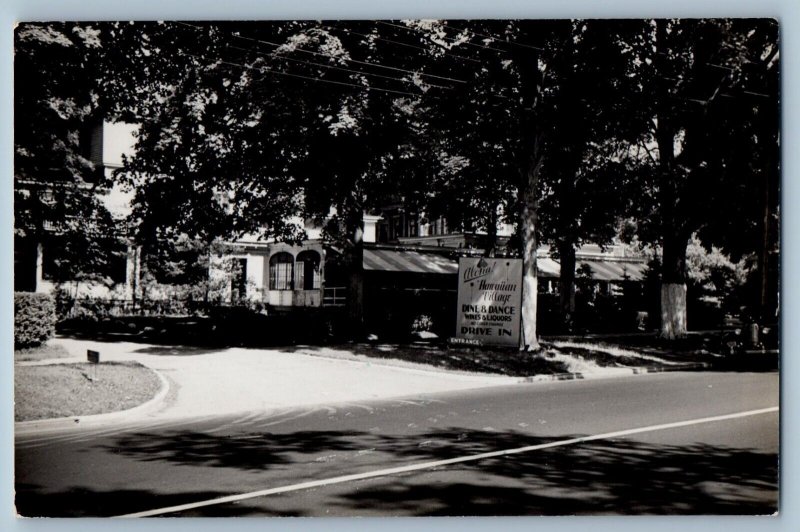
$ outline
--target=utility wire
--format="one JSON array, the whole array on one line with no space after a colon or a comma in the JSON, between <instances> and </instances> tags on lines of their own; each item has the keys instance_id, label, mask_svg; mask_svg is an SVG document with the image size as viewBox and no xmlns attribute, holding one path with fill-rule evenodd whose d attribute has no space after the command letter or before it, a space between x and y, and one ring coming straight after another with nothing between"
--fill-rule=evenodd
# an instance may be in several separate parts
<instances>
[{"instance_id":1,"label":"utility wire","mask_svg":"<svg viewBox=\"0 0 800 532\"><path fill-rule=\"evenodd\" d=\"M502 49L474 43L467 41L460 43L455 39L450 37L443 37L443 39L456 43L461 44L469 45L480 48L503 53L508 53L508 51ZM402 25L395 24L390 22L382 21L376 21L376 23L397 28L404 29L408 31L420 33L427 36L428 33L420 29Z\"/></svg>"},{"instance_id":2,"label":"utility wire","mask_svg":"<svg viewBox=\"0 0 800 532\"><path fill-rule=\"evenodd\" d=\"M417 72L409 70L371 62L361 61L349 58L341 58L342 60L353 63L368 66L382 68L393 71L401 72L414 75L418 75L432 78L466 84L468 81L421 72ZM270 46L279 47L283 45L269 41L247 37L240 35L231 35L232 37L243 40L265 44ZM294 48L294 51L300 52L317 56L321 56L329 59L334 58L327 54L299 48ZM199 26L181 22L176 23L190 27L196 30L203 30Z\"/></svg>"},{"instance_id":3,"label":"utility wire","mask_svg":"<svg viewBox=\"0 0 800 532\"><path fill-rule=\"evenodd\" d=\"M381 37L360 33L347 28L340 28L323 25L319 26L333 31L337 31L370 39L374 39L391 43L401 46L423 51L427 53L431 50L428 48ZM455 54L447 54L446 52L445 56L461 60L480 64L482 61Z\"/></svg>"},{"instance_id":4,"label":"utility wire","mask_svg":"<svg viewBox=\"0 0 800 532\"><path fill-rule=\"evenodd\" d=\"M331 80L327 80L323 78L301 75L278 70L264 66L254 66L220 59L218 63L238 67L245 69L274 74L306 80L356 88L366 92L373 91L401 95L411 96L417 98L426 97L436 99L440 98L425 94L413 93L382 88L366 86ZM203 59L199 57L182 51L179 54L198 59Z\"/></svg>"},{"instance_id":5,"label":"utility wire","mask_svg":"<svg viewBox=\"0 0 800 532\"><path fill-rule=\"evenodd\" d=\"M351 59L344 59L347 61L399 71L405 72L414 75L426 76L434 78L448 80L466 84L467 82L463 80L419 72L412 71L375 63L364 62ZM231 37L253 42L279 47L280 45L276 43L239 35L231 35ZM373 90L418 96L422 95L388 89L372 88ZM298 51L314 55L318 55L330 59L331 56L317 52L295 48ZM277 57L301 62L303 61L287 57L274 51L267 54ZM514 100L514 98L493 93L490 93L491 97L503 100ZM454 90L454 87L449 87L441 85L426 83L428 86L450 90ZM369 73L330 66L342 70L346 70L355 73L366 75L374 75ZM178 22L178 23L192 28L196 30L203 30L200 27L186 23ZM319 78L314 78L323 82L339 84L344 82L336 82ZM411 80L407 80L385 76L386 78L398 81L408 82ZM329 66L320 63L306 62L309 64L325 67ZM299 75L273 70L276 73L283 73L289 76L297 76ZM367 89L367 87L358 85L352 86ZM434 96L426 95L430 98L439 99ZM232 47L234 46L226 44L226 46Z\"/></svg>"},{"instance_id":6,"label":"utility wire","mask_svg":"<svg viewBox=\"0 0 800 532\"><path fill-rule=\"evenodd\" d=\"M472 33L475 35L511 45L532 49L539 51L543 51L546 50L542 47L535 46L510 40L508 38L502 39L496 36L475 31L470 28L461 28L452 25L451 21L445 21L446 23L442 27L458 31L467 31Z\"/></svg>"},{"instance_id":7,"label":"utility wire","mask_svg":"<svg viewBox=\"0 0 800 532\"><path fill-rule=\"evenodd\" d=\"M464 80L413 71L396 67L389 66L377 63L368 62L347 58L341 58L345 61L358 64L382 68L389 70L412 74L412 75L416 74L433 78L460 83L468 83ZM268 41L241 36L234 36L234 37L278 47L283 45ZM328 58L332 58L332 56L318 52L298 48L293 49L296 51Z\"/></svg>"},{"instance_id":8,"label":"utility wire","mask_svg":"<svg viewBox=\"0 0 800 532\"><path fill-rule=\"evenodd\" d=\"M321 63L306 61L289 57L285 55L274 52L262 52L244 48L228 44L226 47L233 49L256 54L260 56L268 56L292 62L352 73L410 84L417 86L412 80L401 78L397 78L374 73L369 73L361 71L348 69L343 67ZM426 83L427 86L448 90L453 90L453 87L442 85Z\"/></svg>"}]
</instances>

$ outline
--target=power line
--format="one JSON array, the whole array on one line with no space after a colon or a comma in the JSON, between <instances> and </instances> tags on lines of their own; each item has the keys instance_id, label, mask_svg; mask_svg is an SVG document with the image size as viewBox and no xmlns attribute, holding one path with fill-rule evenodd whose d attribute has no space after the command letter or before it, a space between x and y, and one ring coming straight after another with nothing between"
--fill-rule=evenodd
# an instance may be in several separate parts
<instances>
[{"instance_id":1,"label":"power line","mask_svg":"<svg viewBox=\"0 0 800 532\"><path fill-rule=\"evenodd\" d=\"M227 44L228 48L254 53L261 56L271 56L282 60L330 69L346 72L375 77L383 79L417 85L411 80L401 78L397 78L374 73L370 73L327 64L307 61L293 58L274 52L261 52ZM426 83L427 86L437 88L448 90L453 90L453 87L428 83Z\"/></svg>"},{"instance_id":2,"label":"power line","mask_svg":"<svg viewBox=\"0 0 800 532\"><path fill-rule=\"evenodd\" d=\"M323 78L301 75L274 69L269 67L248 65L220 59L219 63L251 70L280 75L312 81L326 83L341 86L345 86L357 88L364 91L374 91L400 95L405 95L417 98L424 96L435 99L439 99L438 97L421 94L417 94L389 89L359 85L355 84L331 80L327 80ZM185 52L179 51L180 54L197 59L203 58Z\"/></svg>"},{"instance_id":3,"label":"power line","mask_svg":"<svg viewBox=\"0 0 800 532\"><path fill-rule=\"evenodd\" d=\"M466 84L469 82L463 80L408 70L375 63L366 62L345 58L346 61L398 71L405 72L414 75L426 76ZM273 42L244 36L231 34L231 37L253 42L266 44L270 46L280 47L281 45ZM405 94L419 97L422 95L388 89L372 88L374 90L399 94ZM296 51L317 55L330 59L329 55L299 48L295 48ZM489 96L495 98L503 100L514 100L514 98L500 95L492 92ZM302 62L302 60L292 59L273 51L269 55L295 61ZM339 67L338 69L365 75L376 75L365 72L346 69ZM184 25L196 30L202 30L202 28L188 23L178 22L178 24ZM435 84L428 84L429 86L449 90L454 90L454 88ZM344 84L341 82L336 82L319 78L313 78L323 82L338 84ZM411 81L386 76L387 79L406 82ZM299 75L288 73L282 71L272 70L272 72L279 73L283 72L285 75L294 76ZM328 65L318 63L308 62L308 64L312 64L317 66L328 67ZM368 89L368 87L353 84L352 86L364 89ZM429 98L440 99L433 96L427 95ZM226 46L237 48L230 45L226 44Z\"/></svg>"},{"instance_id":4,"label":"power line","mask_svg":"<svg viewBox=\"0 0 800 532\"><path fill-rule=\"evenodd\" d=\"M349 58L341 58L344 60L353 63L382 68L389 70L412 74L412 75L416 74L433 78L461 83L468 83L464 80L457 79L420 72L416 72L409 70L396 67L393 67L381 64L362 61ZM282 45L268 41L241 36L234 36L234 37L278 47L282 46ZM294 48L295 51L331 58L329 55L299 48Z\"/></svg>"},{"instance_id":5,"label":"power line","mask_svg":"<svg viewBox=\"0 0 800 532\"><path fill-rule=\"evenodd\" d=\"M361 61L349 58L341 58L342 60L353 63L368 66L382 68L393 71L401 72L414 75L418 75L437 79L465 84L468 82L464 80L409 70L371 62ZM269 41L231 34L232 37L253 42L265 44L270 46L279 47L283 45ZM331 59L330 55L300 48L294 48L295 51ZM196 30L203 30L200 27L190 24L182 22L176 22L179 24L190 27Z\"/></svg>"},{"instance_id":6,"label":"power line","mask_svg":"<svg viewBox=\"0 0 800 532\"><path fill-rule=\"evenodd\" d=\"M282 75L292 77L342 86L348 86L367 91L371 90L381 92L402 95L412 96L418 98L424 96L431 99L439 100L442 98L426 94L412 93L390 89L366 86L324 79L323 78L306 76L291 73L266 67L254 67L233 62L221 60L221 62L234 66ZM503 100L507 100L512 101L514 98L493 93L488 96ZM231 35L246 40L258 42L263 42L259 40L247 37ZM201 60L203 59L195 55L180 51L183 55ZM178 23L199 30L200 28L189 24L178 22ZM445 89L453 90L453 87L431 85ZM328 57L327 55L314 52L306 51L315 55L321 55ZM394 68L370 63L377 66L382 66L385 68ZM361 74L369 74L359 71L352 71ZM282 56L278 53L278 57L289 59ZM225 44L229 47L238 48L231 45ZM267 44L274 45L275 44L265 41ZM465 83L467 82L459 80L453 80ZM305 50L296 49L300 52ZM399 81L397 78L390 78ZM413 74L415 72L407 71Z\"/></svg>"},{"instance_id":7,"label":"power line","mask_svg":"<svg viewBox=\"0 0 800 532\"><path fill-rule=\"evenodd\" d=\"M514 41L507 39L502 39L494 35L487 34L478 32L470 28L461 28L452 25L451 21L445 21L448 23L443 25L444 28L459 31L467 31L472 33L475 35L511 45L532 49L539 51L543 51L546 50L542 47L535 46Z\"/></svg>"},{"instance_id":8,"label":"power line","mask_svg":"<svg viewBox=\"0 0 800 532\"><path fill-rule=\"evenodd\" d=\"M370 39L374 39L395 44L401 46L419 50L426 52L430 52L428 48L381 37L360 33L347 28L339 28L322 25L321 27L334 31L338 31ZM446 54L446 56L461 60L480 64L481 61L456 54Z\"/></svg>"},{"instance_id":9,"label":"power line","mask_svg":"<svg viewBox=\"0 0 800 532\"><path fill-rule=\"evenodd\" d=\"M420 29L396 24L384 21L376 21L376 23L397 28L404 29L408 31L416 32L428 35L425 31ZM508 51L502 49L474 43L468 41L464 41L463 44L469 45L485 49L503 53L508 53ZM458 43L456 39L448 37L443 37L443 39L453 42Z\"/></svg>"}]
</instances>

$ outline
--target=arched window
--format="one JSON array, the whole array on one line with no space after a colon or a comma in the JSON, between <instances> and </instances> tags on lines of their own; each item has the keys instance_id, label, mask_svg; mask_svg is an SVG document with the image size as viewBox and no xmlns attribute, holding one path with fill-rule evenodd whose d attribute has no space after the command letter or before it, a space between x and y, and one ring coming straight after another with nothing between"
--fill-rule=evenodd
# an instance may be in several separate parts
<instances>
[{"instance_id":1,"label":"arched window","mask_svg":"<svg viewBox=\"0 0 800 532\"><path fill-rule=\"evenodd\" d=\"M311 250L307 250L297 254L296 280L295 285L298 289L309 290L315 290L320 288L321 284L321 275L320 266L321 260L318 252Z\"/></svg>"},{"instance_id":2,"label":"arched window","mask_svg":"<svg viewBox=\"0 0 800 532\"><path fill-rule=\"evenodd\" d=\"M269 262L269 290L292 290L293 268L294 263L292 255L286 252L280 252L271 256Z\"/></svg>"}]
</instances>

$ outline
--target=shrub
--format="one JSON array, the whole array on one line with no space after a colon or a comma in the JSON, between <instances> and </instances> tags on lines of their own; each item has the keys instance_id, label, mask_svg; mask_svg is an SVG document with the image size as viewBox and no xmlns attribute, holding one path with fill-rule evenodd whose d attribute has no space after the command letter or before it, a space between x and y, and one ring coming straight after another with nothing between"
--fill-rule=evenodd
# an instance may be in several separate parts
<instances>
[{"instance_id":1,"label":"shrub","mask_svg":"<svg viewBox=\"0 0 800 532\"><path fill-rule=\"evenodd\" d=\"M35 347L44 343L54 335L56 318L54 298L47 294L20 292L15 292L15 315L14 328L15 348Z\"/></svg>"},{"instance_id":2,"label":"shrub","mask_svg":"<svg viewBox=\"0 0 800 532\"><path fill-rule=\"evenodd\" d=\"M76 302L75 298L70 291L62 286L58 285L53 292L55 303L56 315L59 322L69 318L72 312Z\"/></svg>"},{"instance_id":3,"label":"shrub","mask_svg":"<svg viewBox=\"0 0 800 532\"><path fill-rule=\"evenodd\" d=\"M420 314L414 318L411 327L411 333L424 331L428 332L433 329L433 321L432 317L426 314Z\"/></svg>"},{"instance_id":4,"label":"shrub","mask_svg":"<svg viewBox=\"0 0 800 532\"><path fill-rule=\"evenodd\" d=\"M96 323L110 316L110 309L113 304L109 301L97 298L84 298L75 301L70 317L89 323Z\"/></svg>"}]
</instances>

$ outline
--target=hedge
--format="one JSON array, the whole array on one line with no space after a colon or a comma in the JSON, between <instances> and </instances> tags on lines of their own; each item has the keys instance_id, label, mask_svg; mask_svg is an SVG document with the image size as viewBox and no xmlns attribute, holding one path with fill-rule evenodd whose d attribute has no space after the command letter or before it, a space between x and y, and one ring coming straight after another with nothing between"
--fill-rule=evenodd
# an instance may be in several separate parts
<instances>
[{"instance_id":1,"label":"hedge","mask_svg":"<svg viewBox=\"0 0 800 532\"><path fill-rule=\"evenodd\" d=\"M14 292L15 306L14 331L15 348L35 347L44 343L54 336L56 319L55 304L53 298L48 294L24 292Z\"/></svg>"}]
</instances>

